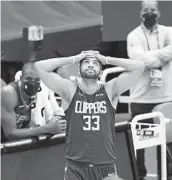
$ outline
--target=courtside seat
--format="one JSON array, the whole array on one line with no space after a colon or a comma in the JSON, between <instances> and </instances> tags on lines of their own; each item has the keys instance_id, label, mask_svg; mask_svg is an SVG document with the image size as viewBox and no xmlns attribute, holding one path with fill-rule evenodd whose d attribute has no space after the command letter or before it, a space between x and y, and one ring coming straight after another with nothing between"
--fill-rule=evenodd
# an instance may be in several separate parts
<instances>
[{"instance_id":1,"label":"courtside seat","mask_svg":"<svg viewBox=\"0 0 172 180\"><path fill-rule=\"evenodd\" d=\"M153 112L161 112L164 116L166 118L170 121L166 123L166 141L168 142L172 142L172 102L168 102L170 103L164 103L157 106L153 109ZM159 121L158 120L157 118L155 119L154 120L155 123Z\"/></svg>"},{"instance_id":2,"label":"courtside seat","mask_svg":"<svg viewBox=\"0 0 172 180\"><path fill-rule=\"evenodd\" d=\"M164 103L157 106L152 110L154 111L158 111L162 113L163 113L164 117L170 120L168 121L170 122L166 123L166 140L168 144L167 145L167 156L170 163L168 163L168 165L167 170L168 168L167 175L169 180L171 180L172 178L172 102L168 102L170 103ZM154 122L156 122L159 120L155 119L154 118Z\"/></svg>"}]
</instances>

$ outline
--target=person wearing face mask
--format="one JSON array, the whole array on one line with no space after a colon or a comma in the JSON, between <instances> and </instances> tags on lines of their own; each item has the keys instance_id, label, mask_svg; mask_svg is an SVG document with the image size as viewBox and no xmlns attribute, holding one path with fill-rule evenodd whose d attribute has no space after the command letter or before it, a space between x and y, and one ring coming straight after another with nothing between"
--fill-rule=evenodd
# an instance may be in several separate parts
<instances>
[{"instance_id":1,"label":"person wearing face mask","mask_svg":"<svg viewBox=\"0 0 172 180\"><path fill-rule=\"evenodd\" d=\"M62 105L64 110L67 123L66 134L66 146L65 150L66 164L64 175L64 180L113 180L122 180L123 178L119 177L116 169L115 138L115 130L114 126L115 120L115 112L120 94L124 92L135 84L135 80L144 72L144 63L142 62L120 58L105 57L96 51L85 51L75 56L56 58L35 62L35 68L41 79L50 89L60 95L62 99ZM109 64L125 68L127 72L122 73L119 77L112 80L106 83L100 83L99 80L102 74L102 65ZM59 73L53 73L54 69L67 65L74 64L75 62L78 66L78 76L75 81L71 81L62 77Z\"/></svg>"},{"instance_id":2,"label":"person wearing face mask","mask_svg":"<svg viewBox=\"0 0 172 180\"><path fill-rule=\"evenodd\" d=\"M56 119L56 115L58 114L58 115L63 113L63 111L59 106L57 102L53 91L51 91L40 79L40 85L41 91L40 91L35 95L36 101L35 108L32 108L31 111L31 120L30 122L31 126L41 126L51 121ZM15 75L15 81L19 81L22 77L22 71L17 71Z\"/></svg>"},{"instance_id":3,"label":"person wearing face mask","mask_svg":"<svg viewBox=\"0 0 172 180\"><path fill-rule=\"evenodd\" d=\"M19 139L37 136L44 134L49 134L53 135L65 132L66 125L66 121L63 119L59 118L44 125L43 126L30 128L30 115L31 109L35 108L37 99L36 94L40 92L41 90L40 83L40 79L37 74L34 68L34 64L35 63L32 62L25 64L22 69L22 78L18 81L13 82L1 88L1 122L3 130L4 136L9 140Z\"/></svg>"},{"instance_id":4,"label":"person wearing face mask","mask_svg":"<svg viewBox=\"0 0 172 180\"><path fill-rule=\"evenodd\" d=\"M145 63L145 70L136 83L134 87L130 89L131 105L131 111L133 119L137 115L145 113L150 113L154 107L160 104L172 101L172 85L171 81L172 77L172 27L168 27L163 25L157 24L160 17L160 12L157 1L142 1L140 17L141 17L141 25L136 28L129 33L127 39L127 47L128 55L131 59L140 60ZM145 166L145 162L144 149L137 151L137 159L140 177L141 177L141 180L145 178L147 171ZM158 168L159 180L161 175L160 168L161 170L160 157L160 153L158 152ZM145 122L149 123L153 123L153 119L149 119Z\"/></svg>"}]
</instances>

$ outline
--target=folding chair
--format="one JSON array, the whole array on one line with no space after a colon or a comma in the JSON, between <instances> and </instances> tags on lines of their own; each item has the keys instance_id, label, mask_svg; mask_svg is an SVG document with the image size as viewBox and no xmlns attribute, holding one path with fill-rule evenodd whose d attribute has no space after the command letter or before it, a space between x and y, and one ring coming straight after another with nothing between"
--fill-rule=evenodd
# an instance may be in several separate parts
<instances>
[{"instance_id":1,"label":"folding chair","mask_svg":"<svg viewBox=\"0 0 172 180\"><path fill-rule=\"evenodd\" d=\"M136 158L137 156L136 152L138 149L142 149L159 145L161 145L161 168L162 172L161 176L161 180L167 180L167 174L166 151L166 133L165 119L163 114L159 112L151 112L153 113L148 113L136 116L137 117L134 117L131 123L131 129L132 133L133 141L135 152ZM144 123L143 121L151 118L159 118L159 124L153 124L155 123L150 124L148 123ZM138 122L141 120L142 120L142 122Z\"/></svg>"},{"instance_id":2,"label":"folding chair","mask_svg":"<svg viewBox=\"0 0 172 180\"><path fill-rule=\"evenodd\" d=\"M165 117L166 127L166 139L167 147L166 145L167 152L167 156L168 162L170 162L172 166L172 102L167 102L169 103L164 103L156 106L153 110L152 112L159 112L163 113L164 117ZM170 168L167 167L167 175L171 173L172 173L172 168L170 173ZM154 122L156 123L160 121L156 118L154 118Z\"/></svg>"}]
</instances>

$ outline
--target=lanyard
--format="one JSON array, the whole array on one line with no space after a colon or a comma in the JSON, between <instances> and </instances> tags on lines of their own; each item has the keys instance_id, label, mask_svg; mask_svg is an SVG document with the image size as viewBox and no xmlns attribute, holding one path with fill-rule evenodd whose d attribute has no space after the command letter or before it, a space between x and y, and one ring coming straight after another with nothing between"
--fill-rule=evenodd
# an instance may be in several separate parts
<instances>
[{"instance_id":1,"label":"lanyard","mask_svg":"<svg viewBox=\"0 0 172 180\"><path fill-rule=\"evenodd\" d=\"M150 47L149 41L147 36L142 26L142 30L144 34L147 44L148 50L150 51L151 50ZM157 41L158 49L160 49L159 38L159 30L157 33Z\"/></svg>"},{"instance_id":2,"label":"lanyard","mask_svg":"<svg viewBox=\"0 0 172 180\"><path fill-rule=\"evenodd\" d=\"M142 30L144 34L145 38L147 42L148 51L152 50L150 48L150 46L149 41L147 36L142 26ZM158 49L160 49L159 38L159 31L157 31L157 41ZM162 67L157 68L160 70L162 70Z\"/></svg>"}]
</instances>

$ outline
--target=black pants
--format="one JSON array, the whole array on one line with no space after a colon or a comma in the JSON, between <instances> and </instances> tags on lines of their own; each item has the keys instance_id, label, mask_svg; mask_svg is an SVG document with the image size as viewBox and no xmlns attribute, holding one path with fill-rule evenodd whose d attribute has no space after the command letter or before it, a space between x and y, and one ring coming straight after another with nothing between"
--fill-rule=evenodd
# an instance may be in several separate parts
<instances>
[{"instance_id":1,"label":"black pants","mask_svg":"<svg viewBox=\"0 0 172 180\"><path fill-rule=\"evenodd\" d=\"M153 108L157 105L159 104L149 104L135 103L131 103L131 108L132 118L133 118L138 115L145 113L149 113L152 112ZM143 149L139 149L141 150L137 150L137 161L138 169L140 177L145 177L147 173L147 171L145 165L145 150ZM160 178L161 176L161 159L160 146L158 146L157 148L157 152L158 168L157 166L158 170L158 174ZM146 119L148 120L144 120L143 122L148 123L153 123L153 119ZM141 120L140 122L142 122Z\"/></svg>"}]
</instances>

